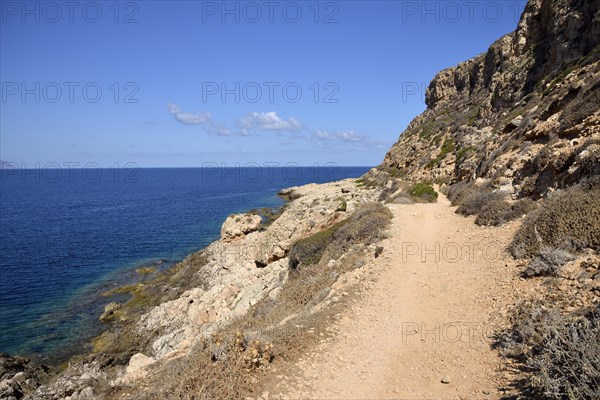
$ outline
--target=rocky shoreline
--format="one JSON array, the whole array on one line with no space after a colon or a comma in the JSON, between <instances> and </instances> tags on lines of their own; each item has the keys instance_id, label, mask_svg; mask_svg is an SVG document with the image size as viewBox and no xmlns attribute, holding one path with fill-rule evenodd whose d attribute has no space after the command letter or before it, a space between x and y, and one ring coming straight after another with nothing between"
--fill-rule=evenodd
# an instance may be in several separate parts
<instances>
[{"instance_id":1,"label":"rocky shoreline","mask_svg":"<svg viewBox=\"0 0 600 400\"><path fill-rule=\"evenodd\" d=\"M230 215L221 226L221 238L198 252L191 254L167 271L144 270L139 282L114 289L103 295L130 295L126 303L108 302L100 319L108 327L101 335L93 340L93 351L89 354L74 357L64 366L53 369L43 366L33 366L24 358L4 356L0 361L0 398L57 399L61 398L76 399L95 398L99 388L132 383L142 378L153 365L185 356L199 340L210 336L220 328L243 315L254 305L265 298L276 299L288 277L288 252L296 241L326 229L349 216L362 204L378 200L381 190L362 186L354 178L323 184L312 184L280 190L279 195L289 201L278 212L264 219L255 212Z\"/></svg>"}]
</instances>

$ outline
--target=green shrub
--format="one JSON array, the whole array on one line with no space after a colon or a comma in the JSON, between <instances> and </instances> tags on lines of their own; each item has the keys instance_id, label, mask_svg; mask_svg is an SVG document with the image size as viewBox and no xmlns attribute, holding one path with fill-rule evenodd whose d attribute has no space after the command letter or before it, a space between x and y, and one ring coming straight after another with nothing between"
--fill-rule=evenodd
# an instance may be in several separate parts
<instances>
[{"instance_id":1,"label":"green shrub","mask_svg":"<svg viewBox=\"0 0 600 400\"><path fill-rule=\"evenodd\" d=\"M444 142L437 156L426 164L425 167L429 169L439 165L444 158L450 153L454 151L455 147L455 143L453 138L447 138Z\"/></svg>"},{"instance_id":2,"label":"green shrub","mask_svg":"<svg viewBox=\"0 0 600 400\"><path fill-rule=\"evenodd\" d=\"M555 248L575 248L575 249L588 247L596 250L600 249L600 186L593 184L572 187L566 190L555 193L544 201L537 210L529 214L515 236L509 248L515 258L526 258L531 257L539 252L542 246L549 246Z\"/></svg>"},{"instance_id":3,"label":"green shrub","mask_svg":"<svg viewBox=\"0 0 600 400\"><path fill-rule=\"evenodd\" d=\"M518 368L524 373L525 378L521 380L518 386L526 398L553 399L600 399L600 331L600 307L579 318L565 318L558 310L550 308L542 304L526 303L518 306L511 316L511 327L500 334L496 344L502 351L504 355L516 359Z\"/></svg>"},{"instance_id":4,"label":"green shrub","mask_svg":"<svg viewBox=\"0 0 600 400\"><path fill-rule=\"evenodd\" d=\"M337 207L336 211L343 211L343 212L347 211L347 203L345 199L342 197L340 197L336 200L340 201L340 205Z\"/></svg>"},{"instance_id":5,"label":"green shrub","mask_svg":"<svg viewBox=\"0 0 600 400\"><path fill-rule=\"evenodd\" d=\"M418 183L411 186L407 191L410 196L416 200L421 201L432 203L437 201L438 194L435 190L430 184L426 183Z\"/></svg>"}]
</instances>

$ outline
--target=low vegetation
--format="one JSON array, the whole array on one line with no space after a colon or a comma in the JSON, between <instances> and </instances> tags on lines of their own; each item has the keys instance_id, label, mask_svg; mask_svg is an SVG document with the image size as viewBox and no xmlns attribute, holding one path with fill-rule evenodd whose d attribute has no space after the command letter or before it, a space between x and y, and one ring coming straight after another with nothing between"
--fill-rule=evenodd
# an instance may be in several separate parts
<instances>
[{"instance_id":1,"label":"low vegetation","mask_svg":"<svg viewBox=\"0 0 600 400\"><path fill-rule=\"evenodd\" d=\"M296 269L301 265L316 265L326 252L330 259L338 259L355 244L372 244L383 238L385 230L389 224L392 215L388 208L379 203L368 203L363 205L348 219L340 222L326 230L300 240L293 245L288 256L290 268Z\"/></svg>"},{"instance_id":2,"label":"low vegetation","mask_svg":"<svg viewBox=\"0 0 600 400\"><path fill-rule=\"evenodd\" d=\"M278 208L266 208L252 209L247 213L261 216L262 220L259 230L262 231L266 230L266 229L282 215L286 208L285 205Z\"/></svg>"},{"instance_id":3,"label":"low vegetation","mask_svg":"<svg viewBox=\"0 0 600 400\"><path fill-rule=\"evenodd\" d=\"M461 203L463 199L471 193L473 189L471 185L466 181L462 181L451 185L447 188L445 193L453 206L457 206Z\"/></svg>"},{"instance_id":4,"label":"low vegetation","mask_svg":"<svg viewBox=\"0 0 600 400\"><path fill-rule=\"evenodd\" d=\"M453 137L445 140L437 156L433 159L428 162L425 167L429 169L438 166L444 158L455 150L455 143Z\"/></svg>"},{"instance_id":5,"label":"low vegetation","mask_svg":"<svg viewBox=\"0 0 600 400\"><path fill-rule=\"evenodd\" d=\"M332 243L335 232L349 221L344 220L323 231L316 233L313 235L297 241L292 247L288 255L289 263L290 268L295 269L301 264L316 264L321 258L326 248Z\"/></svg>"},{"instance_id":6,"label":"low vegetation","mask_svg":"<svg viewBox=\"0 0 600 400\"><path fill-rule=\"evenodd\" d=\"M511 327L498 336L497 346L505 356L513 358L526 378L521 379L517 386L526 398L553 399L600 399L600 306L584 315L570 317L562 315L559 310L547 307L539 302L527 302L517 306L511 317Z\"/></svg>"},{"instance_id":7,"label":"low vegetation","mask_svg":"<svg viewBox=\"0 0 600 400\"><path fill-rule=\"evenodd\" d=\"M478 225L489 226L499 226L505 223L519 218L535 209L536 205L535 201L525 198L512 202L507 201L506 195L497 192L493 192L487 187L477 187L471 184L464 182L460 182L449 186L446 190L447 196L453 205L458 207L456 213L467 216L476 215L475 223Z\"/></svg>"},{"instance_id":8,"label":"low vegetation","mask_svg":"<svg viewBox=\"0 0 600 400\"><path fill-rule=\"evenodd\" d=\"M428 183L422 183L417 183L408 188L407 193L416 201L422 202L433 203L437 202L438 194L432 186Z\"/></svg>"},{"instance_id":9,"label":"low vegetation","mask_svg":"<svg viewBox=\"0 0 600 400\"><path fill-rule=\"evenodd\" d=\"M456 211L456 213L466 216L477 215L488 205L492 203L503 202L503 197L500 193L495 193L483 190L474 189L460 201L459 205Z\"/></svg>"},{"instance_id":10,"label":"low vegetation","mask_svg":"<svg viewBox=\"0 0 600 400\"><path fill-rule=\"evenodd\" d=\"M527 266L523 273L524 277L541 276L558 276L561 267L566 264L566 263L575 259L573 255L563 250L547 247L543 247L540 251Z\"/></svg>"},{"instance_id":11,"label":"low vegetation","mask_svg":"<svg viewBox=\"0 0 600 400\"><path fill-rule=\"evenodd\" d=\"M515 258L530 258L538 254L544 246L564 249L570 251L579 251L584 248L600 249L600 187L595 183L579 185L565 190L558 191L548 198L536 211L529 214L515 236L510 246L510 250Z\"/></svg>"},{"instance_id":12,"label":"low vegetation","mask_svg":"<svg viewBox=\"0 0 600 400\"><path fill-rule=\"evenodd\" d=\"M526 214L535 209L536 204L532 199L525 198L512 203L512 204L502 199L493 200L488 203L483 205L475 221L476 225L498 226L521 217Z\"/></svg>"}]
</instances>

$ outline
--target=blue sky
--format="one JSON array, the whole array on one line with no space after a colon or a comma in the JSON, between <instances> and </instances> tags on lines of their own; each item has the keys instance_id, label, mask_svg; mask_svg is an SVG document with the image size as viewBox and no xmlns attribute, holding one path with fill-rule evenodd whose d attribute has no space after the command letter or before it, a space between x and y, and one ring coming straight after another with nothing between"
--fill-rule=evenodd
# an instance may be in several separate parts
<instances>
[{"instance_id":1,"label":"blue sky","mask_svg":"<svg viewBox=\"0 0 600 400\"><path fill-rule=\"evenodd\" d=\"M423 89L438 71L485 51L494 40L515 29L525 1L521 0L498 1L352 1L164 2L158 1L53 3L1 1L0 62L1 82L0 159L26 166L71 163L108 167L132 162L142 167L182 167L216 163L231 166L248 163L377 165L411 119L424 110Z\"/></svg>"}]
</instances>

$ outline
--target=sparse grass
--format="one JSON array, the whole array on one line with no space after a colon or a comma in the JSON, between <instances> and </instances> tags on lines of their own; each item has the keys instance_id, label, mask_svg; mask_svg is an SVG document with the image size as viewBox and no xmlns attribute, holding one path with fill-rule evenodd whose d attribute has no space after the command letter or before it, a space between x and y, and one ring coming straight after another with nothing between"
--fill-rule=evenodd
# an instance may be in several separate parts
<instances>
[{"instance_id":1,"label":"sparse grass","mask_svg":"<svg viewBox=\"0 0 600 400\"><path fill-rule=\"evenodd\" d=\"M428 183L420 182L422 183L417 183L408 188L407 192L414 200L422 202L432 203L437 202L438 194L432 186Z\"/></svg>"},{"instance_id":2,"label":"sparse grass","mask_svg":"<svg viewBox=\"0 0 600 400\"><path fill-rule=\"evenodd\" d=\"M355 181L357 185L357 186L362 187L371 188L375 188L383 186L384 185L374 180L369 179L365 177L361 177Z\"/></svg>"},{"instance_id":3,"label":"sparse grass","mask_svg":"<svg viewBox=\"0 0 600 400\"><path fill-rule=\"evenodd\" d=\"M466 146L468 147L464 147L457 151L456 156L456 161L457 165L460 165L468 156L471 153L475 150L475 148L471 146Z\"/></svg>"},{"instance_id":4,"label":"sparse grass","mask_svg":"<svg viewBox=\"0 0 600 400\"><path fill-rule=\"evenodd\" d=\"M454 151L455 147L455 143L453 138L447 138L444 142L437 156L433 159L428 162L425 167L429 169L439 165L444 158L450 153Z\"/></svg>"},{"instance_id":5,"label":"sparse grass","mask_svg":"<svg viewBox=\"0 0 600 400\"><path fill-rule=\"evenodd\" d=\"M406 171L396 167L390 167L385 170L389 175L390 177L395 178L401 178L405 176L406 175Z\"/></svg>"},{"instance_id":6,"label":"sparse grass","mask_svg":"<svg viewBox=\"0 0 600 400\"><path fill-rule=\"evenodd\" d=\"M436 127L435 123L431 122L430 123L424 124L422 125L422 129L419 135L421 139L427 139L431 137L436 131L437 127Z\"/></svg>"}]
</instances>

